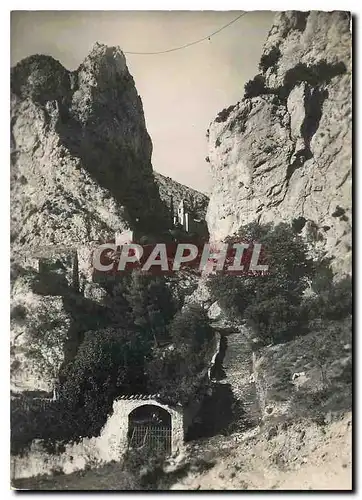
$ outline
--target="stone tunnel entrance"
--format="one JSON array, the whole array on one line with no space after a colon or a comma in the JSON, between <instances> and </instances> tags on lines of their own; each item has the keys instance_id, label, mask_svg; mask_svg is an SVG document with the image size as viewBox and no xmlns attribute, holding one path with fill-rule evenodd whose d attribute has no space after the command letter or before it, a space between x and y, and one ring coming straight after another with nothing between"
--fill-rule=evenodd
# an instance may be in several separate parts
<instances>
[{"instance_id":1,"label":"stone tunnel entrance","mask_svg":"<svg viewBox=\"0 0 362 500\"><path fill-rule=\"evenodd\" d=\"M141 449L167 455L171 454L172 425L171 420L171 414L166 410L158 406L149 404L145 404L134 409L128 416L128 434L127 438L128 444L128 448L135 449Z\"/></svg>"}]
</instances>

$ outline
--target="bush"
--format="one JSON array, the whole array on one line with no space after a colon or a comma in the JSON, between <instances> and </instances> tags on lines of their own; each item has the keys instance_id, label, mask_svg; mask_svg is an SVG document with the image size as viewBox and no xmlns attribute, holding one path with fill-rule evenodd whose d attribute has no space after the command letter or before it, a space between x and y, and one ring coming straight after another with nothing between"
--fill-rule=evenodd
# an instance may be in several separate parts
<instances>
[{"instance_id":1,"label":"bush","mask_svg":"<svg viewBox=\"0 0 362 500\"><path fill-rule=\"evenodd\" d=\"M148 276L133 272L131 278L129 288L126 294L126 299L132 312L131 318L131 322L138 326L139 330L144 332L145 336L151 331L154 340L157 344L158 339L163 340L168 339L168 326L175 313L175 306L171 292L166 282L164 277Z\"/></svg>"},{"instance_id":2,"label":"bush","mask_svg":"<svg viewBox=\"0 0 362 500\"><path fill-rule=\"evenodd\" d=\"M275 348L264 348L258 361L258 369L265 392L266 404L272 404L276 401L290 401L290 416L298 418L305 417L312 417L319 414L323 416L329 411L345 411L350 409L351 401L352 379L351 318L346 318L340 321L321 320L310 325L310 332ZM298 390L292 381L292 374L304 371L306 375L304 382L299 385Z\"/></svg>"},{"instance_id":3,"label":"bush","mask_svg":"<svg viewBox=\"0 0 362 500\"><path fill-rule=\"evenodd\" d=\"M267 89L265 85L265 78L263 75L259 74L254 77L254 79L250 80L245 84L244 89L244 98L251 98L256 97L260 95L268 93Z\"/></svg>"},{"instance_id":4,"label":"bush","mask_svg":"<svg viewBox=\"0 0 362 500\"><path fill-rule=\"evenodd\" d=\"M58 401L53 402L49 402L45 405L40 405L41 400L34 400L25 405L23 400L13 400L11 403L11 452L13 455L22 454L29 449L33 440L36 439L43 440L45 449L52 453L57 453L62 451L64 443L73 441L76 442L83 436L88 424L88 416L80 409L76 410L68 408Z\"/></svg>"},{"instance_id":5,"label":"bush","mask_svg":"<svg viewBox=\"0 0 362 500\"><path fill-rule=\"evenodd\" d=\"M163 469L165 458L164 454L159 454L154 451L147 449L136 449L134 450L128 450L123 461L122 468L127 474L133 478L133 482L139 485L138 489L151 490L161 489L162 481L165 475Z\"/></svg>"},{"instance_id":6,"label":"bush","mask_svg":"<svg viewBox=\"0 0 362 500\"><path fill-rule=\"evenodd\" d=\"M291 89L296 85L302 82L306 82L315 87L323 83L329 83L333 77L346 73L346 65L342 62L335 63L333 64L329 63L325 60L321 60L315 64L308 66L304 63L299 63L285 73L284 82L284 87Z\"/></svg>"},{"instance_id":7,"label":"bush","mask_svg":"<svg viewBox=\"0 0 362 500\"><path fill-rule=\"evenodd\" d=\"M254 328L256 334L260 336L264 344L287 341L297 335L306 333L310 327L309 321L318 319L337 320L347 317L352 311L352 285L351 278L347 277L337 282L333 282L333 274L328 261L313 262L308 257L306 244L299 234L303 220L295 219L290 227L285 224L260 226L256 224L250 224L241 229L238 234L227 241L259 241L265 249L265 258L269 266L269 276L245 277L216 274L209 279L208 284L212 298L231 315L244 319ZM304 293L311 284L314 296L305 297Z\"/></svg>"},{"instance_id":8,"label":"bush","mask_svg":"<svg viewBox=\"0 0 362 500\"><path fill-rule=\"evenodd\" d=\"M146 385L144 370L145 359L150 355L152 338L141 335L135 330L125 330L114 328L87 332L83 341L74 359L65 366L62 375L62 381L61 396L64 402L71 411L83 409L88 419L86 427L83 431L83 436L93 436L98 434L103 426L112 407L113 400L121 394L141 393L145 391Z\"/></svg>"},{"instance_id":9,"label":"bush","mask_svg":"<svg viewBox=\"0 0 362 500\"><path fill-rule=\"evenodd\" d=\"M279 47L276 46L272 47L272 48L269 53L265 54L262 55L259 65L259 70L263 72L264 72L269 68L275 64L276 64L279 59L281 55L279 48Z\"/></svg>"},{"instance_id":10,"label":"bush","mask_svg":"<svg viewBox=\"0 0 362 500\"><path fill-rule=\"evenodd\" d=\"M215 119L215 122L221 123L219 122L225 122L228 118L235 107L235 105L232 105L227 108L224 109L220 112L218 114Z\"/></svg>"},{"instance_id":11,"label":"bush","mask_svg":"<svg viewBox=\"0 0 362 500\"><path fill-rule=\"evenodd\" d=\"M209 360L207 356L208 346L213 337L213 331L209 324L206 312L198 306L193 305L176 315L169 328L173 343L169 346L162 350L155 350L152 358L146 368L150 390L160 393L160 398L169 403L182 403L186 404L191 400L202 396L208 386L206 372Z\"/></svg>"},{"instance_id":12,"label":"bush","mask_svg":"<svg viewBox=\"0 0 362 500\"><path fill-rule=\"evenodd\" d=\"M43 104L47 101L58 100L61 102L69 95L70 89L70 83L69 74L61 64L50 56L42 55L34 55L21 60L11 71L11 85L12 91L23 98L28 97Z\"/></svg>"},{"instance_id":13,"label":"bush","mask_svg":"<svg viewBox=\"0 0 362 500\"><path fill-rule=\"evenodd\" d=\"M338 282L329 283L327 279L324 283L324 288L322 288L319 280L319 291L317 295L307 299L306 303L309 311L309 319L314 320L318 318L324 318L330 320L336 320L344 318L351 314L352 314L352 282L350 277L346 277Z\"/></svg>"},{"instance_id":14,"label":"bush","mask_svg":"<svg viewBox=\"0 0 362 500\"><path fill-rule=\"evenodd\" d=\"M22 305L18 304L11 309L11 319L14 320L19 320L21 321L25 319L27 314L27 312L26 308Z\"/></svg>"},{"instance_id":15,"label":"bush","mask_svg":"<svg viewBox=\"0 0 362 500\"><path fill-rule=\"evenodd\" d=\"M303 217L299 217L292 220L292 226L296 233L301 233L301 232L304 227L306 223L306 219Z\"/></svg>"},{"instance_id":16,"label":"bush","mask_svg":"<svg viewBox=\"0 0 362 500\"><path fill-rule=\"evenodd\" d=\"M108 294L104 301L107 311L107 315L110 325L124 328L136 326L139 333L151 336L156 344L160 341L164 341L168 339L168 325L172 319L176 311L176 304L172 295L169 285L164 277L147 275L135 271L123 277L114 282L104 283L103 286L107 289Z\"/></svg>"},{"instance_id":17,"label":"bush","mask_svg":"<svg viewBox=\"0 0 362 500\"><path fill-rule=\"evenodd\" d=\"M191 304L181 312L177 313L171 323L169 328L173 342L178 346L190 346L196 354L213 339L213 331L209 323L207 313L203 308L196 304Z\"/></svg>"},{"instance_id":18,"label":"bush","mask_svg":"<svg viewBox=\"0 0 362 500\"><path fill-rule=\"evenodd\" d=\"M256 325L258 333L266 344L284 342L290 339L296 334L302 334L302 319L300 313L300 305L295 305L290 303L287 298L278 295L274 297L250 304L245 310L244 317L250 325Z\"/></svg>"}]
</instances>

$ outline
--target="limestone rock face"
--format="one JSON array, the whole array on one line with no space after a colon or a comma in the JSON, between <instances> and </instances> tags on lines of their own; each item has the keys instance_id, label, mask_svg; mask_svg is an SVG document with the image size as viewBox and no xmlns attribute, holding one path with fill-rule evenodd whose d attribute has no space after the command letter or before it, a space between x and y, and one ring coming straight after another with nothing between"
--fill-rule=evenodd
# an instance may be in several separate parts
<instances>
[{"instance_id":1,"label":"limestone rock face","mask_svg":"<svg viewBox=\"0 0 362 500\"><path fill-rule=\"evenodd\" d=\"M20 247L37 248L49 245L75 245L112 237L116 231L143 226L147 227L164 216L165 208L159 199L158 190L153 178L151 162L152 143L146 129L142 105L122 52L118 49L96 44L85 60L75 72L69 72L50 56L32 56L20 62L12 69L11 200L12 205L11 228L13 249Z\"/></svg>"},{"instance_id":2,"label":"limestone rock face","mask_svg":"<svg viewBox=\"0 0 362 500\"><path fill-rule=\"evenodd\" d=\"M162 176L154 176L151 163L152 143L146 129L142 103L127 67L125 57L119 48L96 44L76 71L68 71L50 56L34 55L18 63L11 71L11 251L12 263L11 378L13 391L50 391L63 361L74 355L85 331L102 327L103 301L106 290L93 281L92 250L101 242L113 240L116 234L131 229L135 234L156 235L170 230L172 219L166 200L169 189L183 198L195 200L195 207L204 213L208 199L203 195Z\"/></svg>"},{"instance_id":3,"label":"limestone rock face","mask_svg":"<svg viewBox=\"0 0 362 500\"><path fill-rule=\"evenodd\" d=\"M48 56L34 55L19 62L11 71L11 245L12 267L12 387L13 391L32 390L51 390L52 383L63 360L66 344L72 344L73 351L79 341L79 328L85 329L87 320L95 316L93 305L100 302L102 293L92 281L91 251L97 244L114 238L115 233L128 229L152 232L158 228L167 229L168 216L166 206L160 199L151 164L152 143L146 129L142 105L122 52L117 48L97 44L75 72L67 71L59 62ZM97 327L95 322L88 329Z\"/></svg>"},{"instance_id":4,"label":"limestone rock face","mask_svg":"<svg viewBox=\"0 0 362 500\"><path fill-rule=\"evenodd\" d=\"M32 282L36 279L34 273L29 272L18 277L12 289L11 302L11 386L12 392L35 391L44 391L51 394L60 366L64 360L64 346L68 337L68 331L71 324L71 317L64 307L62 297L58 295L45 296L35 293L32 288Z\"/></svg>"},{"instance_id":5,"label":"limestone rock face","mask_svg":"<svg viewBox=\"0 0 362 500\"><path fill-rule=\"evenodd\" d=\"M350 16L344 12L290 12L278 13L265 43L259 67L261 73L247 84L244 99L219 113L209 129L209 160L214 181L207 214L207 220L211 239L219 240L237 231L240 226L256 220L262 223L301 220L302 232L318 253L333 258L332 263L336 274L350 273L351 263L351 49Z\"/></svg>"}]
</instances>

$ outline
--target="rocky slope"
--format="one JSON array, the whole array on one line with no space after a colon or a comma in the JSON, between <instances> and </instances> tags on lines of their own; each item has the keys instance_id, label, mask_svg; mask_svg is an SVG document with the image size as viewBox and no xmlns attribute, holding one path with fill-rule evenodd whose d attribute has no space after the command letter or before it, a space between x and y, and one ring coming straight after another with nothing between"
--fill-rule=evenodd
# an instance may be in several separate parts
<instances>
[{"instance_id":1,"label":"rocky slope","mask_svg":"<svg viewBox=\"0 0 362 500\"><path fill-rule=\"evenodd\" d=\"M191 188L179 183L171 178L156 172L154 172L155 180L159 188L160 197L168 207L169 209L173 208L174 215L176 215L179 203L183 200L194 217L203 220L205 219L209 198L204 194ZM171 207L171 196L172 200L173 207Z\"/></svg>"},{"instance_id":2,"label":"rocky slope","mask_svg":"<svg viewBox=\"0 0 362 500\"><path fill-rule=\"evenodd\" d=\"M278 12L264 46L259 66L260 74L246 85L244 99L219 113L208 131L209 159L214 182L207 214L210 237L217 240L237 231L241 225L256 220L262 222L295 221L302 232L320 252L332 258L335 272L339 274L350 273L351 263L351 48L350 16L344 12Z\"/></svg>"},{"instance_id":3,"label":"rocky slope","mask_svg":"<svg viewBox=\"0 0 362 500\"><path fill-rule=\"evenodd\" d=\"M257 428L248 433L240 434L236 433L226 437L218 436L209 440L195 444L191 443L187 458L195 462L188 475L171 486L171 490L320 490L352 490L352 427L351 412L337 420L324 426L319 426L314 422L307 420L295 422L284 422L272 427ZM180 458L179 467L183 463Z\"/></svg>"}]
</instances>

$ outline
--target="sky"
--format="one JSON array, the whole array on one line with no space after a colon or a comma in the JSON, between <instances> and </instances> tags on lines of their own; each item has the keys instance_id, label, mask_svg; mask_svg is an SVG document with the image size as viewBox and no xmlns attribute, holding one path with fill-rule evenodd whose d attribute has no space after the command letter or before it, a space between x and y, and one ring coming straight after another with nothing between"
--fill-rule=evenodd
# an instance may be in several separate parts
<instances>
[{"instance_id":1,"label":"sky","mask_svg":"<svg viewBox=\"0 0 362 500\"><path fill-rule=\"evenodd\" d=\"M127 64L143 103L147 128L153 143L152 165L155 170L195 189L208 193L212 184L209 165L205 160L207 153L206 131L210 123L222 109L241 100L245 83L256 75L262 47L272 23L275 13L264 11L251 11L227 28L204 42L178 51L156 55L138 55L126 54ZM242 12L236 11L13 11L11 18L11 65L28 56L37 53L50 55L57 59L69 70L76 69L97 41L112 46L117 45L125 52L146 52L161 51L180 46L207 36L236 18Z\"/></svg>"}]
</instances>

